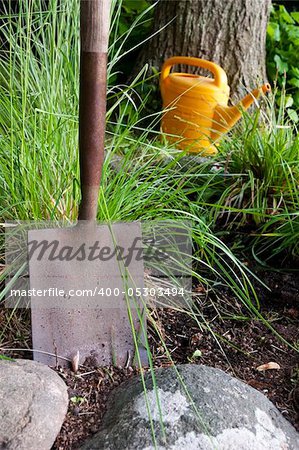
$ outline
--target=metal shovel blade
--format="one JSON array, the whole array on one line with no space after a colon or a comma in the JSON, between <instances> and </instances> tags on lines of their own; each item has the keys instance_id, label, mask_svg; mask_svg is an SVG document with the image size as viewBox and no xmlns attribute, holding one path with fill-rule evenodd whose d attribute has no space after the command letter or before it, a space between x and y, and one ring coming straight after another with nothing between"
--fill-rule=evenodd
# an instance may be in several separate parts
<instances>
[{"instance_id":1,"label":"metal shovel blade","mask_svg":"<svg viewBox=\"0 0 299 450\"><path fill-rule=\"evenodd\" d=\"M82 222L71 228L57 228L28 231L28 247L31 299L33 350L35 360L46 364L67 366L72 358L79 353L81 364L87 359L92 365L101 366L112 364L121 366L134 364L135 349L132 326L137 336L142 334L141 327L142 302L135 295L136 287L143 289L144 277L143 262L140 258L141 254L141 228L138 222L91 226ZM147 364L145 348L140 343L139 348L142 364Z\"/></svg>"}]
</instances>

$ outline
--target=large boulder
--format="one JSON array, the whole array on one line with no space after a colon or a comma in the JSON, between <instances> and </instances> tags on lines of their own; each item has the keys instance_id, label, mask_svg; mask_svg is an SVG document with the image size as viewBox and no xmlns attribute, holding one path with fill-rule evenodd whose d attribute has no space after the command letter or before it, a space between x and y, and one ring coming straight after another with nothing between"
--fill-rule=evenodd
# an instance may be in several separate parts
<instances>
[{"instance_id":1,"label":"large boulder","mask_svg":"<svg viewBox=\"0 0 299 450\"><path fill-rule=\"evenodd\" d=\"M52 446L64 420L68 406L68 400L67 387L61 378L52 370L48 367L36 362L27 360L7 361L1 360L0 365L0 448L11 450L49 450Z\"/></svg>"},{"instance_id":2,"label":"large boulder","mask_svg":"<svg viewBox=\"0 0 299 450\"><path fill-rule=\"evenodd\" d=\"M299 450L298 433L267 398L259 392L220 370L201 365L182 365L175 368L158 369L155 373L155 387L150 373L145 375L146 395L140 378L131 379L115 390L103 423L103 428L92 438L82 446L81 450L95 449L104 450L155 450L182 450ZM156 443L153 443L151 424L154 431ZM156 400L159 396L160 406Z\"/></svg>"}]
</instances>

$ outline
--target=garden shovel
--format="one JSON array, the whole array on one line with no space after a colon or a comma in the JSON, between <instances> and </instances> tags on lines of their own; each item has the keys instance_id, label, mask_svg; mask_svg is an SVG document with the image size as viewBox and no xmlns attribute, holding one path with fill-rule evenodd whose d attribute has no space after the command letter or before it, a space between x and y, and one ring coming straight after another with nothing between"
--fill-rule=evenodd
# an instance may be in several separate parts
<instances>
[{"instance_id":1,"label":"garden shovel","mask_svg":"<svg viewBox=\"0 0 299 450\"><path fill-rule=\"evenodd\" d=\"M114 364L123 366L133 364L135 348L132 330L136 333L135 340L144 332L144 323L134 294L136 287L143 289L144 277L143 263L140 259L140 251L134 251L141 242L141 228L139 223L102 225L96 225L98 196L104 153L106 98L107 51L108 45L110 0L81 0L80 24L81 48L80 78L79 133L80 173L82 198L79 210L78 222L74 227L31 230L28 234L28 248L34 359L47 364L67 365L70 360L75 366L84 362L99 366ZM146 364L146 353L141 343L139 349L142 362ZM121 255L127 255L126 261ZM139 258L134 258L139 253Z\"/></svg>"}]
</instances>

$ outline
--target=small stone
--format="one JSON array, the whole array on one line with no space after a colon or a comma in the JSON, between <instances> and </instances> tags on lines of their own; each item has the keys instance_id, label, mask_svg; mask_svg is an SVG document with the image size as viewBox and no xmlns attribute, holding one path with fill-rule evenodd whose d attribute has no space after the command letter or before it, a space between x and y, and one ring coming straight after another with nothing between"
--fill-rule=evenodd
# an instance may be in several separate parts
<instances>
[{"instance_id":1,"label":"small stone","mask_svg":"<svg viewBox=\"0 0 299 450\"><path fill-rule=\"evenodd\" d=\"M80 412L80 408L77 406L75 406L73 410L73 414L76 416L78 416Z\"/></svg>"},{"instance_id":2,"label":"small stone","mask_svg":"<svg viewBox=\"0 0 299 450\"><path fill-rule=\"evenodd\" d=\"M0 361L0 448L11 450L49 450L52 446L65 418L68 406L68 399L67 388L60 376L47 366L33 361L25 360Z\"/></svg>"}]
</instances>

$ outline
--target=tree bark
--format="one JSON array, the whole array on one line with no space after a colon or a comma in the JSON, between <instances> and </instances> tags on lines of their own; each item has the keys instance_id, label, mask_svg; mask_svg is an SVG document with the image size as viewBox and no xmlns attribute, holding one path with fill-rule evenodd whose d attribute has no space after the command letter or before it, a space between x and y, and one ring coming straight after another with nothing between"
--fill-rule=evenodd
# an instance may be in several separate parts
<instances>
[{"instance_id":1,"label":"tree bark","mask_svg":"<svg viewBox=\"0 0 299 450\"><path fill-rule=\"evenodd\" d=\"M266 82L265 52L266 28L270 10L271 0L160 0L156 7L153 34L161 29L144 47L141 52L138 67L140 68L147 64L159 71L164 61L171 56L180 55L198 57L216 62L226 71L231 89L231 97L235 99L260 83ZM199 73L192 68L186 68L190 72Z\"/></svg>"}]
</instances>

